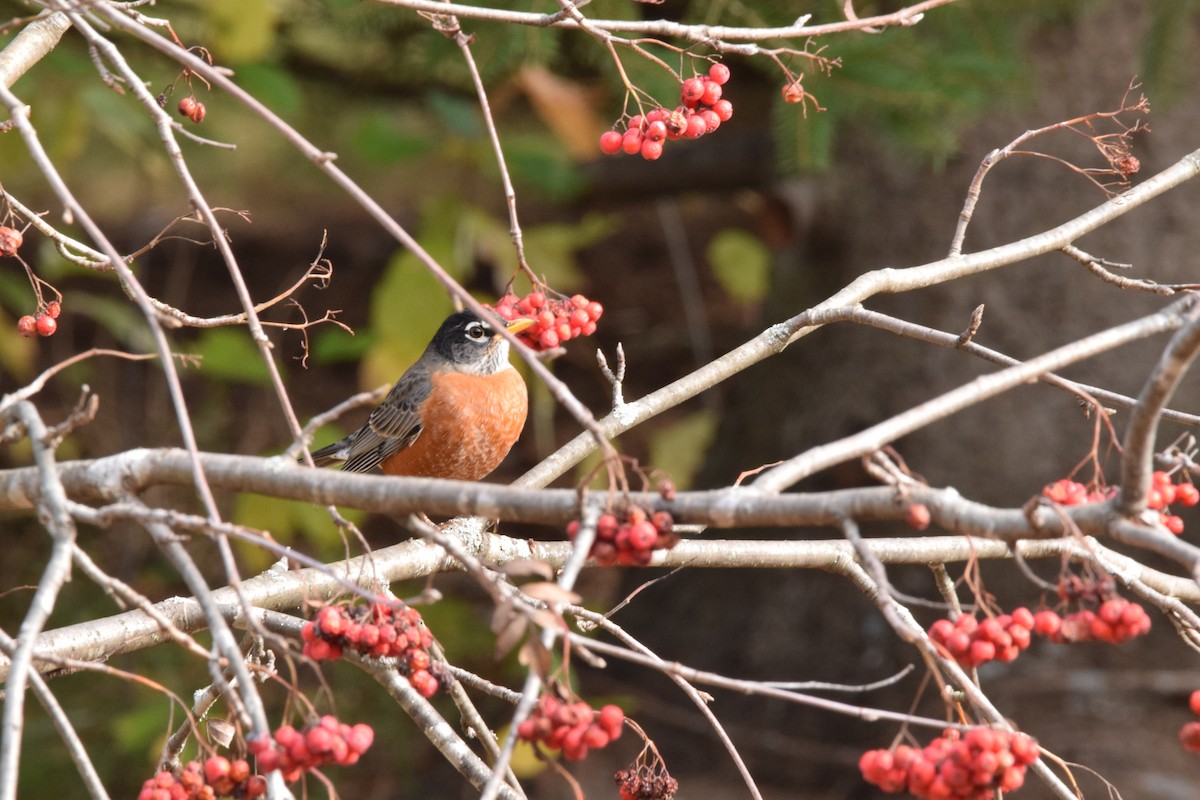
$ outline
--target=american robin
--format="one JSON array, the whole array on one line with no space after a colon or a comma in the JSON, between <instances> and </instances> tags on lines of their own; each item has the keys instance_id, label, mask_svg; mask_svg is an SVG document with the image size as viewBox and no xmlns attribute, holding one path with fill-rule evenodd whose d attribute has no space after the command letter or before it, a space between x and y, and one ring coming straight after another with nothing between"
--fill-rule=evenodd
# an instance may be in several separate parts
<instances>
[{"instance_id":1,"label":"american robin","mask_svg":"<svg viewBox=\"0 0 1200 800\"><path fill-rule=\"evenodd\" d=\"M521 433L528 409L527 388L518 371L509 363L510 344L494 328L504 321L499 317L485 321L469 310L453 314L444 321L419 359L406 371L362 427L339 441L311 453L318 468L341 462L344 471L367 472L379 466L385 474L478 481L499 466ZM533 320L517 319L505 324L514 334L533 324Z\"/></svg>"}]
</instances>

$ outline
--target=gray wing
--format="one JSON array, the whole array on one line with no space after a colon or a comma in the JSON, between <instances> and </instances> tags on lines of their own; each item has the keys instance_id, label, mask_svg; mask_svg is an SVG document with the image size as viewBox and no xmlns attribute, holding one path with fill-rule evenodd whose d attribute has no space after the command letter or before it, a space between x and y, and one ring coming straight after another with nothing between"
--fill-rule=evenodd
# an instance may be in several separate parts
<instances>
[{"instance_id":1,"label":"gray wing","mask_svg":"<svg viewBox=\"0 0 1200 800\"><path fill-rule=\"evenodd\" d=\"M392 389L382 403L374 409L363 427L341 440L313 453L314 461L318 467L344 461L342 471L369 472L390 456L411 445L421 433L420 408L430 394L431 384L428 373L422 370L407 373Z\"/></svg>"}]
</instances>

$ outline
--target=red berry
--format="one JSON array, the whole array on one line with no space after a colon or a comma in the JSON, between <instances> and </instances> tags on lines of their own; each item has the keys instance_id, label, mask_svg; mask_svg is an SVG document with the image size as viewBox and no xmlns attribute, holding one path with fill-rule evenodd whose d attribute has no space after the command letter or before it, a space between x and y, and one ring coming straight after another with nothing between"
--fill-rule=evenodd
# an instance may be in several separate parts
<instances>
[{"instance_id":1,"label":"red berry","mask_svg":"<svg viewBox=\"0 0 1200 800\"><path fill-rule=\"evenodd\" d=\"M52 301L46 305L46 314L51 317L57 319L61 313L61 304L57 301Z\"/></svg>"},{"instance_id":2,"label":"red berry","mask_svg":"<svg viewBox=\"0 0 1200 800\"><path fill-rule=\"evenodd\" d=\"M367 724L360 723L353 726L345 738L351 752L362 754L371 746L374 736L374 730Z\"/></svg>"},{"instance_id":3,"label":"red berry","mask_svg":"<svg viewBox=\"0 0 1200 800\"><path fill-rule=\"evenodd\" d=\"M1200 491L1192 483L1182 483L1175 486L1175 498L1178 503L1187 507L1193 506L1200 502Z\"/></svg>"},{"instance_id":4,"label":"red berry","mask_svg":"<svg viewBox=\"0 0 1200 800\"><path fill-rule=\"evenodd\" d=\"M715 131L719 128L721 121L718 115L710 109L705 109L696 113L698 117L703 118L706 124L706 132L711 133Z\"/></svg>"},{"instance_id":5,"label":"red berry","mask_svg":"<svg viewBox=\"0 0 1200 800\"><path fill-rule=\"evenodd\" d=\"M1189 707L1192 712L1200 717L1200 688L1192 693L1189 699Z\"/></svg>"},{"instance_id":6,"label":"red berry","mask_svg":"<svg viewBox=\"0 0 1200 800\"><path fill-rule=\"evenodd\" d=\"M246 780L250 774L249 764L243 759L237 759L232 762L229 773L229 778L236 783L240 783Z\"/></svg>"},{"instance_id":7,"label":"red berry","mask_svg":"<svg viewBox=\"0 0 1200 800\"><path fill-rule=\"evenodd\" d=\"M41 315L36 320L36 327L38 334L44 337L48 337L54 334L57 328L57 322L53 317L46 315Z\"/></svg>"},{"instance_id":8,"label":"red berry","mask_svg":"<svg viewBox=\"0 0 1200 800\"><path fill-rule=\"evenodd\" d=\"M733 112L732 102L722 98L713 104L712 109L723 122L727 121L732 118Z\"/></svg>"},{"instance_id":9,"label":"red berry","mask_svg":"<svg viewBox=\"0 0 1200 800\"><path fill-rule=\"evenodd\" d=\"M683 137L689 139L695 139L707 133L707 124L702 116L694 115L688 118Z\"/></svg>"},{"instance_id":10,"label":"red berry","mask_svg":"<svg viewBox=\"0 0 1200 800\"><path fill-rule=\"evenodd\" d=\"M1181 535L1184 530L1184 522L1179 516L1162 514L1162 524L1172 533L1176 535Z\"/></svg>"},{"instance_id":11,"label":"red berry","mask_svg":"<svg viewBox=\"0 0 1200 800\"><path fill-rule=\"evenodd\" d=\"M719 85L723 85L728 82L731 74L730 69L722 63L713 63L710 67L708 71L709 80Z\"/></svg>"},{"instance_id":12,"label":"red berry","mask_svg":"<svg viewBox=\"0 0 1200 800\"><path fill-rule=\"evenodd\" d=\"M194 106L188 116L191 121L198 124L202 122L206 115L206 109L203 103L195 101Z\"/></svg>"},{"instance_id":13,"label":"red berry","mask_svg":"<svg viewBox=\"0 0 1200 800\"><path fill-rule=\"evenodd\" d=\"M905 522L912 528L916 530L925 530L929 525L931 521L931 515L929 509L923 504L910 504L905 511Z\"/></svg>"},{"instance_id":14,"label":"red berry","mask_svg":"<svg viewBox=\"0 0 1200 800\"><path fill-rule=\"evenodd\" d=\"M21 232L13 228L6 226L0 226L0 256L5 256L14 255L19 249L23 242L23 236Z\"/></svg>"},{"instance_id":15,"label":"red berry","mask_svg":"<svg viewBox=\"0 0 1200 800\"><path fill-rule=\"evenodd\" d=\"M655 120L648 125L645 137L647 140L659 142L666 138L667 132L666 124L660 120Z\"/></svg>"},{"instance_id":16,"label":"red berry","mask_svg":"<svg viewBox=\"0 0 1200 800\"><path fill-rule=\"evenodd\" d=\"M27 338L31 338L37 335L37 320L31 315L24 315L18 320L17 329L20 336Z\"/></svg>"},{"instance_id":17,"label":"red berry","mask_svg":"<svg viewBox=\"0 0 1200 800\"><path fill-rule=\"evenodd\" d=\"M632 127L623 135L622 144L622 149L626 154L633 155L640 152L642 144L642 133L637 129Z\"/></svg>"},{"instance_id":18,"label":"red berry","mask_svg":"<svg viewBox=\"0 0 1200 800\"><path fill-rule=\"evenodd\" d=\"M610 155L615 154L621 150L623 135L616 131L610 130L601 135L599 142L600 150L605 154Z\"/></svg>"},{"instance_id":19,"label":"red berry","mask_svg":"<svg viewBox=\"0 0 1200 800\"><path fill-rule=\"evenodd\" d=\"M661 141L656 141L648 139L641 145L640 151L643 159L652 161L661 157L663 150L663 146Z\"/></svg>"},{"instance_id":20,"label":"red berry","mask_svg":"<svg viewBox=\"0 0 1200 800\"><path fill-rule=\"evenodd\" d=\"M1179 738L1181 743L1184 748L1192 752L1200 753L1200 722L1193 721L1184 724L1181 728L1179 734Z\"/></svg>"},{"instance_id":21,"label":"red berry","mask_svg":"<svg viewBox=\"0 0 1200 800\"><path fill-rule=\"evenodd\" d=\"M609 704L601 708L598 714L597 721L607 734L610 740L616 740L620 735L622 730L625 717L622 709L618 706Z\"/></svg>"},{"instance_id":22,"label":"red berry","mask_svg":"<svg viewBox=\"0 0 1200 800\"><path fill-rule=\"evenodd\" d=\"M701 104L712 107L717 101L721 99L723 92L720 84L710 81L705 82L703 95L701 99Z\"/></svg>"},{"instance_id":23,"label":"red berry","mask_svg":"<svg viewBox=\"0 0 1200 800\"><path fill-rule=\"evenodd\" d=\"M196 106L197 102L195 98L191 96L180 99L178 106L178 112L185 117L190 117Z\"/></svg>"},{"instance_id":24,"label":"red berry","mask_svg":"<svg viewBox=\"0 0 1200 800\"><path fill-rule=\"evenodd\" d=\"M644 520L630 526L629 533L629 542L631 547L636 550L641 550L652 549L658 537L658 533L653 525L649 522Z\"/></svg>"},{"instance_id":25,"label":"red berry","mask_svg":"<svg viewBox=\"0 0 1200 800\"><path fill-rule=\"evenodd\" d=\"M204 766L204 771L207 782L210 784L214 783L228 775L230 770L231 764L229 760L222 756L212 756L205 761Z\"/></svg>"},{"instance_id":26,"label":"red berry","mask_svg":"<svg viewBox=\"0 0 1200 800\"><path fill-rule=\"evenodd\" d=\"M705 93L705 82L699 78L693 77L682 82L681 89L681 99L686 106L694 106L700 102Z\"/></svg>"}]
</instances>

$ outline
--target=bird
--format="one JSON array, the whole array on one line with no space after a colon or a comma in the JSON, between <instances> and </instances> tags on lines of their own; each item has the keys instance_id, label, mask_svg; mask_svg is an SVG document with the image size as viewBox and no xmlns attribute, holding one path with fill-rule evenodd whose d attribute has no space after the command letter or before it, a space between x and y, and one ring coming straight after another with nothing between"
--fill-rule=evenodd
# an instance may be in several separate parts
<instances>
[{"instance_id":1,"label":"bird","mask_svg":"<svg viewBox=\"0 0 1200 800\"><path fill-rule=\"evenodd\" d=\"M343 471L364 473L379 468L386 474L474 481L484 478L499 466L521 434L528 411L527 388L519 372L509 363L510 345L497 330L502 327L515 334L534 324L533 319L483 319L468 309L450 315L443 322L418 360L405 372L360 428L342 439L312 453L315 466L323 467L341 463Z\"/></svg>"}]
</instances>

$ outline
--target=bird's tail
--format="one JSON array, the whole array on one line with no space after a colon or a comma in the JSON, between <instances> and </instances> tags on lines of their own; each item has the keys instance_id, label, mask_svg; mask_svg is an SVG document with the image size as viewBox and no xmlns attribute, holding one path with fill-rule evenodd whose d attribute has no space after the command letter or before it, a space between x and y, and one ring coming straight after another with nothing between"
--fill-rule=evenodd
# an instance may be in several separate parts
<instances>
[{"instance_id":1,"label":"bird's tail","mask_svg":"<svg viewBox=\"0 0 1200 800\"><path fill-rule=\"evenodd\" d=\"M319 468L341 463L347 459L347 440L341 440L332 444L315 451L311 453L315 466ZM303 461L303 457L297 460Z\"/></svg>"}]
</instances>

